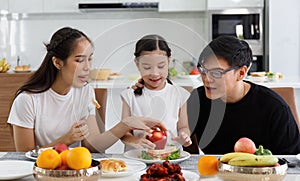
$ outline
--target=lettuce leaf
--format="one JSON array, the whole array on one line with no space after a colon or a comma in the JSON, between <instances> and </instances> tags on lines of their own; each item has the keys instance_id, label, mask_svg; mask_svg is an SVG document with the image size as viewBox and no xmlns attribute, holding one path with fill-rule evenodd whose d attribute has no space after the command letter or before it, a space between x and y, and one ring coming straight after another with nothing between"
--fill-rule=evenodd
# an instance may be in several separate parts
<instances>
[{"instance_id":1,"label":"lettuce leaf","mask_svg":"<svg viewBox=\"0 0 300 181\"><path fill-rule=\"evenodd\" d=\"M164 160L172 160L180 158L180 151L178 148L177 150L171 153L170 155L163 159Z\"/></svg>"}]
</instances>

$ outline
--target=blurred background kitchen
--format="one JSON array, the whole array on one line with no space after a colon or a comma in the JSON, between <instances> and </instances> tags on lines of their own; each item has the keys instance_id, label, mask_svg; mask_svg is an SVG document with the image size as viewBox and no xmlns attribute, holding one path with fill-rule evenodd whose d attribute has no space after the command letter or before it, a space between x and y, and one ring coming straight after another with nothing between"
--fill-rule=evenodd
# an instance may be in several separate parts
<instances>
[{"instance_id":1,"label":"blurred background kitchen","mask_svg":"<svg viewBox=\"0 0 300 181\"><path fill-rule=\"evenodd\" d=\"M120 119L121 107L119 94L127 85L129 78L133 83L139 74L133 62L134 43L145 34L160 34L167 40L172 50L172 56L173 60L171 64L178 72L188 72L196 62L203 47L212 39L224 34L233 35L246 40L253 49L253 63L250 72L264 71L279 72L285 77L279 82L266 82L266 76L257 80L269 87L290 87L295 88L297 109L299 115L300 100L300 0L288 0L284 1L276 0L63 0L0 0L0 59L5 58L10 67L7 73L0 73L0 129L1 135L0 140L2 145L8 145L6 150L14 150L10 145L12 139L6 124L9 108L13 94L16 89L31 73L17 75L15 67L19 65L30 65L25 69L20 69L23 73L36 70L41 63L46 52L43 42L47 44L52 34L58 29L65 26L76 28L86 33L95 42L95 50L92 68L104 68L109 69L109 73L115 72L123 77L123 80L115 81L90 82L95 88L97 99L103 105L99 113L105 122L104 129L108 129ZM175 83L184 86L191 86L195 88L201 84L200 80L182 79L184 80L174 79ZM122 144L118 143L106 151L108 152L122 152Z\"/></svg>"},{"instance_id":2,"label":"blurred background kitchen","mask_svg":"<svg viewBox=\"0 0 300 181\"><path fill-rule=\"evenodd\" d=\"M253 66L253 71L270 71L279 72L288 76L299 76L300 72L299 60L300 38L299 34L300 30L300 6L298 0L290 0L284 1L272 0L67 0L63 1L55 0L50 1L44 0L0 0L0 58L5 57L13 68L17 63L18 55L21 64L29 64L33 70L39 66L45 53L45 49L42 42L47 42L54 31L63 26L69 26L80 29L89 35L95 42L94 67L101 67L110 68L114 71L120 71L120 64L127 67L128 72L136 71L135 67L131 68L134 42L143 35L149 33L156 33L160 34L170 41L173 52L173 58L180 62L191 61L199 56L201 49L207 42L220 33L233 33L230 24L238 22L244 30L244 35L239 34L250 42L255 52L254 59L258 61ZM247 30L247 26L252 20L255 26ZM231 13L225 12L233 9L239 16L235 16ZM258 32L252 36L247 35L247 31L251 33ZM220 26L217 34L218 27L213 27L217 22ZM235 29L234 34L238 34L239 30ZM221 16L225 13L233 16Z\"/></svg>"}]
</instances>

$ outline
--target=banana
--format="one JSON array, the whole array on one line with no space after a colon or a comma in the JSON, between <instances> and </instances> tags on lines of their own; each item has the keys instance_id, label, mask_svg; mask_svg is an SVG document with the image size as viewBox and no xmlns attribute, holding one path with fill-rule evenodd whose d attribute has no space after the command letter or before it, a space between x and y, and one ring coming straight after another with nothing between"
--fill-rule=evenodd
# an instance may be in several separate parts
<instances>
[{"instance_id":1,"label":"banana","mask_svg":"<svg viewBox=\"0 0 300 181\"><path fill-rule=\"evenodd\" d=\"M254 157L255 155L253 154L241 152L230 152L232 153L223 154L225 155L221 156L220 161L224 163L228 163L231 159L238 157L245 156L250 157Z\"/></svg>"},{"instance_id":2,"label":"banana","mask_svg":"<svg viewBox=\"0 0 300 181\"><path fill-rule=\"evenodd\" d=\"M4 58L3 57L0 61L0 67L1 67L6 64L6 59Z\"/></svg>"},{"instance_id":3,"label":"banana","mask_svg":"<svg viewBox=\"0 0 300 181\"><path fill-rule=\"evenodd\" d=\"M252 166L256 167L267 166L273 166L278 162L278 158L276 156L272 155L254 155L254 157L252 156L242 156L236 157L232 159L228 162L229 165L236 166Z\"/></svg>"}]
</instances>

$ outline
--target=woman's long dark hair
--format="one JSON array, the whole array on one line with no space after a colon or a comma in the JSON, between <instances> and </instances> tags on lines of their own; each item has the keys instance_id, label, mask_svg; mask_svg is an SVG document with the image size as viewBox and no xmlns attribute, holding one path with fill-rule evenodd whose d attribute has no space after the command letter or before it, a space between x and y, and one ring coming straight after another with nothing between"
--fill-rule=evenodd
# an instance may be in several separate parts
<instances>
[{"instance_id":1,"label":"woman's long dark hair","mask_svg":"<svg viewBox=\"0 0 300 181\"><path fill-rule=\"evenodd\" d=\"M26 83L17 90L15 97L17 97L20 93L24 92L35 93L41 93L47 90L51 87L57 76L58 70L54 65L52 61L52 57L54 56L59 59L66 63L67 58L70 56L76 45L76 40L83 37L86 38L92 45L92 41L82 32L76 29L68 27L64 27L55 32L52 37L49 44L45 44L47 52L41 65L38 69L29 79Z\"/></svg>"},{"instance_id":2,"label":"woman's long dark hair","mask_svg":"<svg viewBox=\"0 0 300 181\"><path fill-rule=\"evenodd\" d=\"M165 39L159 35L153 34L149 35L147 35L138 40L135 47L135 52L134 54L136 58L140 57L142 52L145 51L153 51L158 50L165 51L168 57L172 56L171 55L171 50L168 45ZM142 88L138 88L134 91L135 95L141 95L142 93ZM167 78L168 83L172 84L172 82ZM144 83L142 79L142 84Z\"/></svg>"}]
</instances>

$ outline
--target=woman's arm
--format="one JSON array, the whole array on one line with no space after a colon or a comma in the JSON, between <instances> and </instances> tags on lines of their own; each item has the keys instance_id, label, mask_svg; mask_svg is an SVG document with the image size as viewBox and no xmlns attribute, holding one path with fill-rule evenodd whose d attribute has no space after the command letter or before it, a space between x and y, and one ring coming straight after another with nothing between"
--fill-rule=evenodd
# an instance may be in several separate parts
<instances>
[{"instance_id":1,"label":"woman's arm","mask_svg":"<svg viewBox=\"0 0 300 181\"><path fill-rule=\"evenodd\" d=\"M26 152L35 148L34 132L33 129L29 128L20 127L20 126L13 125L13 134L15 145L16 151L19 152Z\"/></svg>"}]
</instances>

